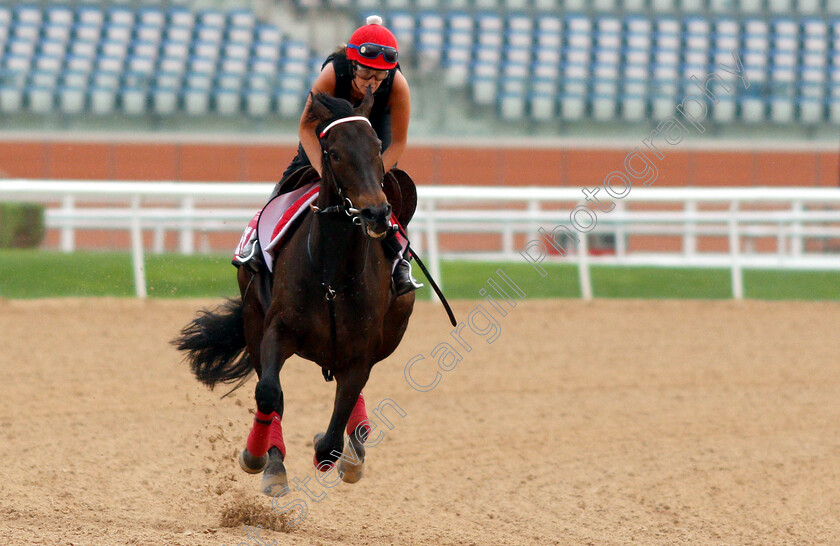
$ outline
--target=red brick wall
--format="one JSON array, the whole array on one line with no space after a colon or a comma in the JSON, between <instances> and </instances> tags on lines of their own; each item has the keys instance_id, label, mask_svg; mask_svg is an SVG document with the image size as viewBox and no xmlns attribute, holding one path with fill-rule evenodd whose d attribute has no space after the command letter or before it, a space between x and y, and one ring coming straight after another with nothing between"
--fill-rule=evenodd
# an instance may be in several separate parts
<instances>
[{"instance_id":1,"label":"red brick wall","mask_svg":"<svg viewBox=\"0 0 840 546\"><path fill-rule=\"evenodd\" d=\"M0 176L25 178L115 180L238 181L277 181L296 152L296 145L226 144L67 142L60 141L20 142L0 140ZM630 150L578 149L552 149L453 147L420 145L409 147L399 164L421 184L591 186L600 185L606 173L623 168L624 158ZM660 171L655 186L838 186L840 182L840 153L827 151L738 151L683 150L669 152L662 161L655 162Z\"/></svg>"}]
</instances>

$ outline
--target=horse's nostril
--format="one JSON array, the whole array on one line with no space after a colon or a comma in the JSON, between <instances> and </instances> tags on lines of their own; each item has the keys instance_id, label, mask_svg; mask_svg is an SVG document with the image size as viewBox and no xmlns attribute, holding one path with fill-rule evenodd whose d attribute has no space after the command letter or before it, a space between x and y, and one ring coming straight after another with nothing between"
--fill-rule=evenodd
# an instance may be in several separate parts
<instances>
[{"instance_id":1,"label":"horse's nostril","mask_svg":"<svg viewBox=\"0 0 840 546\"><path fill-rule=\"evenodd\" d=\"M373 210L374 209L368 208L364 208L361 213L364 219L372 221L375 220L375 214Z\"/></svg>"}]
</instances>

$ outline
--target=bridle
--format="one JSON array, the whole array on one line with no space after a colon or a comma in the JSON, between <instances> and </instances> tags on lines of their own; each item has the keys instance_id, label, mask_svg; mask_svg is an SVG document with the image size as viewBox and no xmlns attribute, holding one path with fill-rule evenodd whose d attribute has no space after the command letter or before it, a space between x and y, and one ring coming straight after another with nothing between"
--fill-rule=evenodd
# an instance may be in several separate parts
<instances>
[{"instance_id":1,"label":"bridle","mask_svg":"<svg viewBox=\"0 0 840 546\"><path fill-rule=\"evenodd\" d=\"M322 151L322 171L329 171L329 176L340 199L340 204L322 209L313 204L310 205L311 210L316 214L322 214L343 213L348 216L355 225L361 226L363 222L361 215L361 210L354 206L351 200L345 196L342 188L337 181L330 161L329 152L324 145L323 140L330 130L337 125L344 123L356 121L361 121L365 122L372 127L370 120L363 116L347 116L349 117L340 118L328 124L319 134L319 141ZM380 184L384 186L384 182Z\"/></svg>"}]
</instances>

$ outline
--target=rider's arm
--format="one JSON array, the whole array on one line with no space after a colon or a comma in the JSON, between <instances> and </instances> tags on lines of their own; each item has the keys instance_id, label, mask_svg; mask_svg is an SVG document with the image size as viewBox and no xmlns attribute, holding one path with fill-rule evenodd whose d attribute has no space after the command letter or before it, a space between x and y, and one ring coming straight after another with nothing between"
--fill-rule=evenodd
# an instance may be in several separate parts
<instances>
[{"instance_id":1,"label":"rider's arm","mask_svg":"<svg viewBox=\"0 0 840 546\"><path fill-rule=\"evenodd\" d=\"M410 113L410 92L408 82L398 69L395 75L389 101L391 120L391 143L382 156L384 168L386 172L395 166L406 147Z\"/></svg>"},{"instance_id":2,"label":"rider's arm","mask_svg":"<svg viewBox=\"0 0 840 546\"><path fill-rule=\"evenodd\" d=\"M319 139L315 132L316 131L317 121L308 121L307 119L311 102L311 94L323 93L333 96L336 83L336 75L332 63L326 65L314 82L301 117L299 127L299 136L300 142L313 168L321 175L322 164L321 159L321 149Z\"/></svg>"}]
</instances>

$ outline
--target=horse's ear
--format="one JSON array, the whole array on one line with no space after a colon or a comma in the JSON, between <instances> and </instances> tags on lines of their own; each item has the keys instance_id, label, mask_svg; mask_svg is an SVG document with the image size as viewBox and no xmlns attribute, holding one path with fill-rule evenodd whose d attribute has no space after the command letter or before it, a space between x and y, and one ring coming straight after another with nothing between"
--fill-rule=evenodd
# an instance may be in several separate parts
<instances>
[{"instance_id":1,"label":"horse's ear","mask_svg":"<svg viewBox=\"0 0 840 546\"><path fill-rule=\"evenodd\" d=\"M322 95L320 93L316 95L310 92L310 104L308 118L314 121L323 121L329 119L332 115L329 109L322 99Z\"/></svg>"},{"instance_id":2,"label":"horse's ear","mask_svg":"<svg viewBox=\"0 0 840 546\"><path fill-rule=\"evenodd\" d=\"M356 115L361 115L369 118L370 113L372 109L374 102L374 96L370 89L371 88L367 88L365 97L361 104L355 109Z\"/></svg>"}]
</instances>

